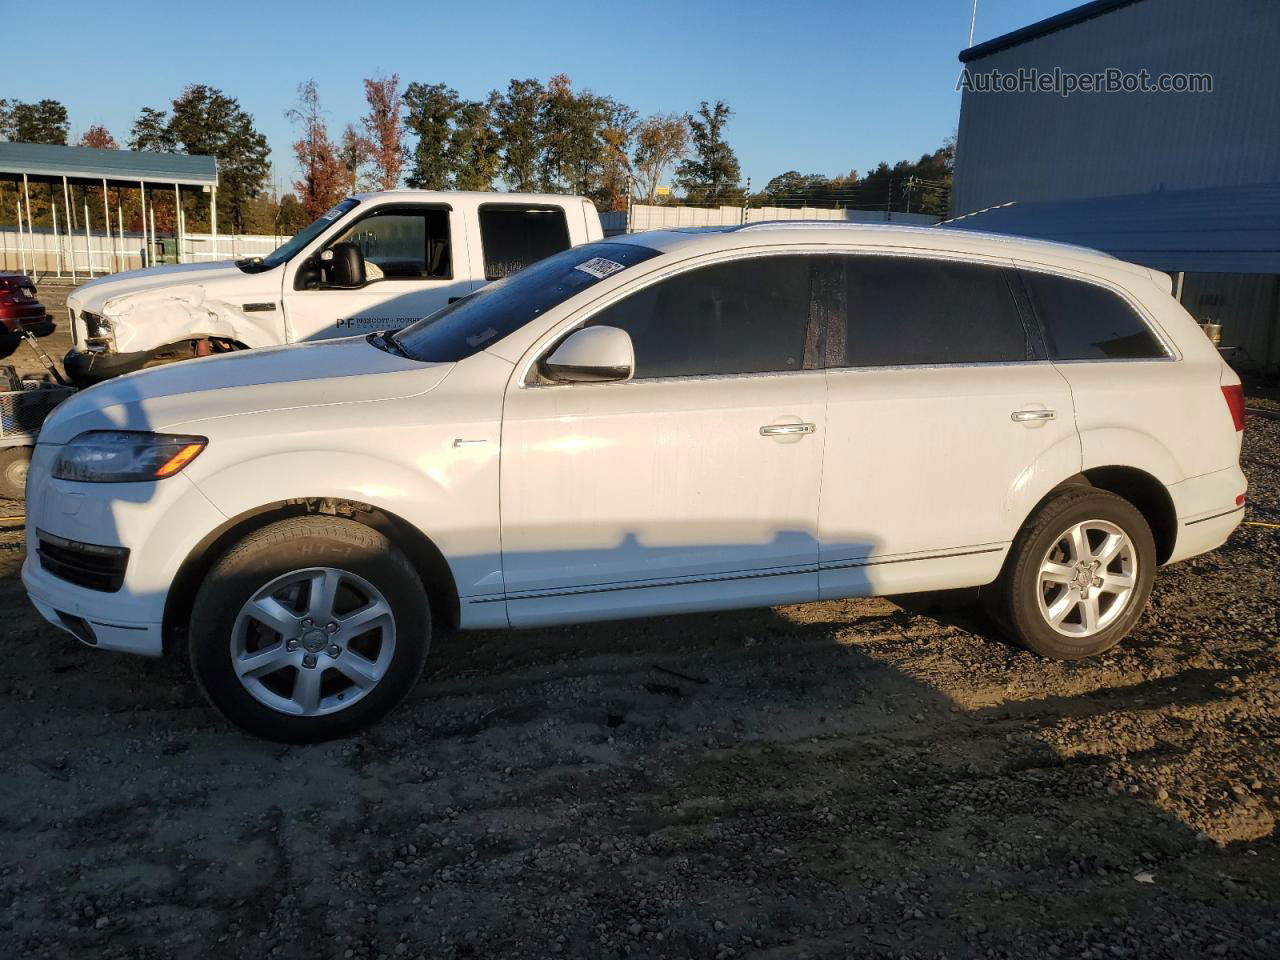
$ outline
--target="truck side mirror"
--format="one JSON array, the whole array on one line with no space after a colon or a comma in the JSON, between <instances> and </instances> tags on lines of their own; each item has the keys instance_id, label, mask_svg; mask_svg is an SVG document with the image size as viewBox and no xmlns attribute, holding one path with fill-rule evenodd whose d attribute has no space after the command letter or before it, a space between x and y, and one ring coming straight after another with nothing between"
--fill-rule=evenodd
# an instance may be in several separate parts
<instances>
[{"instance_id":1,"label":"truck side mirror","mask_svg":"<svg viewBox=\"0 0 1280 960\"><path fill-rule=\"evenodd\" d=\"M322 268L328 276L330 285L340 287L362 287L366 281L365 262L360 247L353 243L344 242L335 244L321 254Z\"/></svg>"}]
</instances>

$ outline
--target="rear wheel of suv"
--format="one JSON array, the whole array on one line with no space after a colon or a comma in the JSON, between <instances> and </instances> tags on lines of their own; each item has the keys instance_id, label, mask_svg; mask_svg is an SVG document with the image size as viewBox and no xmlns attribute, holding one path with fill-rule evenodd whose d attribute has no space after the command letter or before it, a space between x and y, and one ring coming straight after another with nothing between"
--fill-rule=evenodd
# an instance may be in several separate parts
<instances>
[{"instance_id":1,"label":"rear wheel of suv","mask_svg":"<svg viewBox=\"0 0 1280 960\"><path fill-rule=\"evenodd\" d=\"M349 519L310 515L276 522L250 534L221 557L207 575L194 604L189 633L193 671L204 694L225 717L254 734L284 742L317 742L349 734L383 715L405 696L421 674L431 636L427 598L417 574L402 553L381 533Z\"/></svg>"},{"instance_id":2,"label":"rear wheel of suv","mask_svg":"<svg viewBox=\"0 0 1280 960\"><path fill-rule=\"evenodd\" d=\"M1156 551L1152 534L1144 517L1131 503L1113 494L1090 487L1069 488L1041 506L1018 534L995 589L988 593L988 609L1017 640L1032 651L1056 659L1075 659L1098 654L1115 645L1134 627L1147 603L1154 577Z\"/></svg>"}]
</instances>

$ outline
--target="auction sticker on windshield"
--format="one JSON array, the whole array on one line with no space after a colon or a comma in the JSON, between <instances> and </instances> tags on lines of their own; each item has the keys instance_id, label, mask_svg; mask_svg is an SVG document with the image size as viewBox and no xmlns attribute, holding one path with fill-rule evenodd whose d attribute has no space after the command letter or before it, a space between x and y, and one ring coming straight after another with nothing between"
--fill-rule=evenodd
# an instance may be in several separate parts
<instances>
[{"instance_id":1,"label":"auction sticker on windshield","mask_svg":"<svg viewBox=\"0 0 1280 960\"><path fill-rule=\"evenodd\" d=\"M625 269L624 265L615 261L600 257L595 257L577 265L574 269L581 271L601 280L621 270Z\"/></svg>"}]
</instances>

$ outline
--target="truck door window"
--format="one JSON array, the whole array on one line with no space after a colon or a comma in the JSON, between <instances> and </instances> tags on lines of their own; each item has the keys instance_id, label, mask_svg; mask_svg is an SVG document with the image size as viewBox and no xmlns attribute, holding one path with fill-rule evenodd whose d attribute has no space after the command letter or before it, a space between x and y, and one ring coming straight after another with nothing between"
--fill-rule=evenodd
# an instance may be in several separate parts
<instances>
[{"instance_id":1,"label":"truck door window","mask_svg":"<svg viewBox=\"0 0 1280 960\"><path fill-rule=\"evenodd\" d=\"M364 257L367 283L402 280L450 279L452 275L451 247L449 233L449 210L444 208L405 208L398 207L378 211L360 220L336 239L333 243L355 243Z\"/></svg>"},{"instance_id":2,"label":"truck door window","mask_svg":"<svg viewBox=\"0 0 1280 960\"><path fill-rule=\"evenodd\" d=\"M539 260L570 247L565 211L559 207L518 204L484 204L479 207L479 223L484 259L486 280L493 281L510 275Z\"/></svg>"}]
</instances>

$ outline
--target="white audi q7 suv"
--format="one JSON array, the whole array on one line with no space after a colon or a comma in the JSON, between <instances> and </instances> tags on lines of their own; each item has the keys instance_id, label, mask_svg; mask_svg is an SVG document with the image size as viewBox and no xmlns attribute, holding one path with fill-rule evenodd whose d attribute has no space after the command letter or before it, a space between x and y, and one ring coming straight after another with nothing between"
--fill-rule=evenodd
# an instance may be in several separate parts
<instances>
[{"instance_id":1,"label":"white audi q7 suv","mask_svg":"<svg viewBox=\"0 0 1280 960\"><path fill-rule=\"evenodd\" d=\"M206 358L124 376L73 396L46 421L29 473L25 586L43 616L93 647L152 655L185 645L200 686L225 717L255 733L284 741L315 741L350 733L391 708L418 680L433 630L532 626L978 586L1005 632L1043 656L1074 659L1110 648L1136 625L1159 567L1219 547L1242 518L1246 482L1239 466L1243 405L1240 382L1171 294L1168 276L1083 249L951 230L790 223L626 236L561 252L399 331Z\"/></svg>"}]
</instances>

